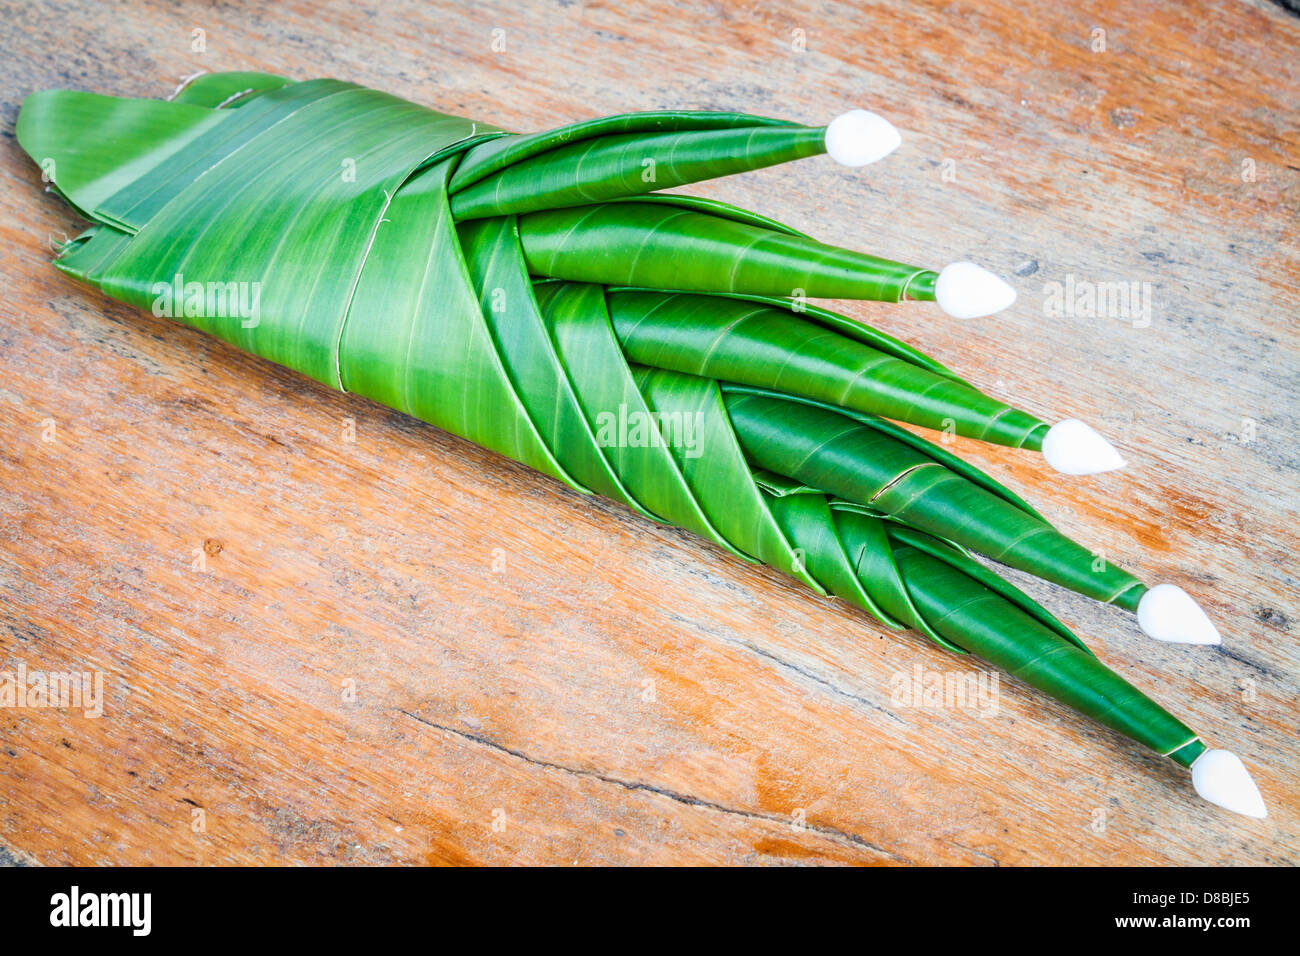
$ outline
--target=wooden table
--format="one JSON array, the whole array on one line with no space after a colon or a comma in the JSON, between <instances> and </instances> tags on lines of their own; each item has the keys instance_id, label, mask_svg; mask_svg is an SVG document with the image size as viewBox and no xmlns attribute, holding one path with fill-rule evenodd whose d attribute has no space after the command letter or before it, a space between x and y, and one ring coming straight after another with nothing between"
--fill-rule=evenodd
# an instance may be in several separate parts
<instances>
[{"instance_id":1,"label":"wooden table","mask_svg":"<svg viewBox=\"0 0 1300 956\"><path fill-rule=\"evenodd\" d=\"M632 12L597 3L199 5L52 1L6 5L0 332L0 669L103 672L103 717L42 708L0 710L0 860L57 863L1296 863L1300 858L1300 801L1295 791L1300 612L1296 599L1298 217L1300 213L1300 19L1269 3L1048 3L648 5ZM535 130L599 114L664 107L740 109L816 123L857 104L885 113L905 132L905 145L884 164L853 172L822 158L690 189L771 214L831 241L929 265L970 257L1016 279L1021 301L996 319L959 323L930 306L844 305L844 310L919 344L990 391L1049 419L1078 415L1118 440L1130 467L1089 480L1052 475L1037 456L960 441L953 446L1027 495L1067 532L1155 581L1179 582L1203 601L1226 635L1222 649L1156 645L1126 615L1017 576L1117 669L1252 767L1271 811L1264 822L1231 816L1199 801L1177 769L1004 676L996 710L902 708L890 694L895 674L968 672L975 666L784 579L357 397L340 394L76 285L51 268L49 240L81 230L12 139L24 96L48 86L157 97L194 70L254 69L348 79L512 129ZM1151 292L1150 322L1047 314L1051 289L1066 282L1135 282Z\"/></svg>"}]
</instances>

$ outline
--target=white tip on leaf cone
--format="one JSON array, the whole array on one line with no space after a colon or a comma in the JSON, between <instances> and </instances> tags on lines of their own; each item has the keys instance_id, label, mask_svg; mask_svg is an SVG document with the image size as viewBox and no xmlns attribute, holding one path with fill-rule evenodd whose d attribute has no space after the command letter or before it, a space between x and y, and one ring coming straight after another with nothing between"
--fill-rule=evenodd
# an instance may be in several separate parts
<instances>
[{"instance_id":1,"label":"white tip on leaf cone","mask_svg":"<svg viewBox=\"0 0 1300 956\"><path fill-rule=\"evenodd\" d=\"M1125 462L1114 447L1103 437L1083 421L1068 419L1052 425L1043 441L1042 452L1049 465L1058 472L1070 475L1091 475L1124 467Z\"/></svg>"},{"instance_id":2,"label":"white tip on leaf cone","mask_svg":"<svg viewBox=\"0 0 1300 956\"><path fill-rule=\"evenodd\" d=\"M939 273L935 287L936 301L943 311L954 318L963 319L979 318L999 312L1013 304L1017 298L1015 289L996 275L973 263L963 261L949 264Z\"/></svg>"},{"instance_id":3,"label":"white tip on leaf cone","mask_svg":"<svg viewBox=\"0 0 1300 956\"><path fill-rule=\"evenodd\" d=\"M836 117L825 130L825 144L827 152L834 161L848 167L861 167L877 161L892 153L902 142L901 135L895 127L881 116L861 109L856 109Z\"/></svg>"},{"instance_id":4,"label":"white tip on leaf cone","mask_svg":"<svg viewBox=\"0 0 1300 956\"><path fill-rule=\"evenodd\" d=\"M1170 584L1159 584L1147 591L1140 600L1137 611L1138 623L1143 632L1154 639L1166 642L1207 645L1216 645L1222 642L1217 629L1197 603L1180 587Z\"/></svg>"},{"instance_id":5,"label":"white tip on leaf cone","mask_svg":"<svg viewBox=\"0 0 1300 956\"><path fill-rule=\"evenodd\" d=\"M1266 818L1267 811L1260 792L1241 760L1231 752L1211 748L1200 755L1192 764L1191 771L1194 788L1201 797L1209 802L1232 812L1255 818Z\"/></svg>"}]
</instances>

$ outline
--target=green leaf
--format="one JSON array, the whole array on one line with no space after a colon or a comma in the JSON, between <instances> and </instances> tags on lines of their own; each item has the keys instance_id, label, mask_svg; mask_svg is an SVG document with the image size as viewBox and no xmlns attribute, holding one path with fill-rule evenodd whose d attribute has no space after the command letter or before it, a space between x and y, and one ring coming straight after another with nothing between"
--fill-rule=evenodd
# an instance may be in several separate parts
<instances>
[{"instance_id":1,"label":"green leaf","mask_svg":"<svg viewBox=\"0 0 1300 956\"><path fill-rule=\"evenodd\" d=\"M170 102L124 100L60 91L29 97L19 117L18 140L38 160L53 159L57 187L94 225L60 249L58 268L124 301L174 317L337 388L353 390L530 465L580 490L602 493L646 515L694 531L744 559L766 561L813 588L852 601L893 627L912 626L952 651L975 653L1185 765L1205 748L1186 727L1104 667L1059 620L968 554L967 548L1131 610L1146 587L1058 533L1022 499L975 467L879 416L1038 449L1046 424L978 392L941 364L885 334L804 302L804 297L932 298L935 273L819 243L772 220L713 200L647 192L641 159L655 158L656 185L675 185L819 151L821 131L737 114L658 113L607 118L520 137L335 80L289 81L264 73L199 76Z\"/></svg>"},{"instance_id":2,"label":"green leaf","mask_svg":"<svg viewBox=\"0 0 1300 956\"><path fill-rule=\"evenodd\" d=\"M905 296L917 297L914 281L927 274L927 270L819 243L809 239L666 204L623 201L530 213L520 217L520 238L530 270L539 275L587 282L683 291L901 301Z\"/></svg>"},{"instance_id":3,"label":"green leaf","mask_svg":"<svg viewBox=\"0 0 1300 956\"><path fill-rule=\"evenodd\" d=\"M684 477L673 452L662 442L652 441L646 425L653 419L652 411L636 383L615 338L604 304L604 291L598 286L564 283L552 283L535 288L536 299L552 339L592 431L620 480L647 514L694 532L736 555L748 558L709 521ZM631 431L636 422L644 432L640 441L633 441Z\"/></svg>"},{"instance_id":4,"label":"green leaf","mask_svg":"<svg viewBox=\"0 0 1300 956\"><path fill-rule=\"evenodd\" d=\"M589 138L566 144L513 163L457 192L453 187L451 207L457 220L519 213L612 200L769 166L824 152L824 130L806 127L778 125L723 126L715 129L685 129L651 134L641 131Z\"/></svg>"},{"instance_id":5,"label":"green leaf","mask_svg":"<svg viewBox=\"0 0 1300 956\"><path fill-rule=\"evenodd\" d=\"M67 90L52 90L32 94L24 101L15 130L19 143L43 169L66 201L89 220L98 204L128 184L149 176L203 133L224 121L224 116L198 106L147 99L125 99Z\"/></svg>"},{"instance_id":6,"label":"green leaf","mask_svg":"<svg viewBox=\"0 0 1300 956\"><path fill-rule=\"evenodd\" d=\"M813 579L821 583L825 590L865 609L890 628L901 629L917 624L919 618L913 614L893 615L886 608L888 594L883 604L879 596L882 591L894 591L903 598L906 607L906 593L898 576L870 576L866 586L856 572L864 545L846 541L823 494L805 492L768 496L769 508Z\"/></svg>"},{"instance_id":7,"label":"green leaf","mask_svg":"<svg viewBox=\"0 0 1300 956\"><path fill-rule=\"evenodd\" d=\"M1045 422L984 395L962 381L863 343L860 339L773 306L735 298L642 291L612 292L608 298L611 318L623 349L631 361L792 395L861 412L1013 446L1024 445L1035 433L1047 431Z\"/></svg>"},{"instance_id":8,"label":"green leaf","mask_svg":"<svg viewBox=\"0 0 1300 956\"><path fill-rule=\"evenodd\" d=\"M833 331L920 368L926 369L938 375L960 381L965 381L960 376L929 355L906 343L864 323L805 301L798 301L772 296L742 295L727 293L716 297L734 298L766 305L789 313Z\"/></svg>"},{"instance_id":9,"label":"green leaf","mask_svg":"<svg viewBox=\"0 0 1300 956\"><path fill-rule=\"evenodd\" d=\"M879 511L997 560L1099 600L1130 606L1145 588L1136 578L1114 565L1104 562L1042 520L949 468L919 443L905 443L883 430L828 409L737 390L727 390L727 406L735 431L748 458L757 467L786 476L846 500Z\"/></svg>"},{"instance_id":10,"label":"green leaf","mask_svg":"<svg viewBox=\"0 0 1300 956\"><path fill-rule=\"evenodd\" d=\"M721 393L715 381L665 370L632 366L638 389L656 414L658 438L670 448L686 482L714 528L744 556L773 566L823 594L822 584L809 575L768 508L768 501L758 486L733 433Z\"/></svg>"},{"instance_id":11,"label":"green leaf","mask_svg":"<svg viewBox=\"0 0 1300 956\"><path fill-rule=\"evenodd\" d=\"M894 521L887 524L887 533L891 542L909 545L951 565L1010 602L1035 619L1042 625L1091 655L1092 651L1057 618L1013 585L970 557L967 553L948 542Z\"/></svg>"},{"instance_id":12,"label":"green leaf","mask_svg":"<svg viewBox=\"0 0 1300 956\"><path fill-rule=\"evenodd\" d=\"M99 204L95 210L96 218L129 232L137 232L183 192L219 165L237 154L277 125L292 119L298 111L315 104L316 115L329 112L330 105L317 105L322 101L355 88L350 85L334 80L315 80L279 88L251 102L239 110L209 110L209 115L220 121L210 125L179 154L160 168L127 184ZM243 159L248 160L250 153L245 151Z\"/></svg>"},{"instance_id":13,"label":"green leaf","mask_svg":"<svg viewBox=\"0 0 1300 956\"><path fill-rule=\"evenodd\" d=\"M225 72L201 74L183 85L171 99L175 102L180 102L212 109L240 107L247 104L257 94L281 88L293 82L287 78L262 72L244 71Z\"/></svg>"},{"instance_id":14,"label":"green leaf","mask_svg":"<svg viewBox=\"0 0 1300 956\"><path fill-rule=\"evenodd\" d=\"M417 176L394 196L378 232L337 346L342 386L520 461L572 485L577 484L555 458L533 424L507 373L480 307L480 299L463 258L446 201L445 184L451 163L444 162Z\"/></svg>"},{"instance_id":15,"label":"green leaf","mask_svg":"<svg viewBox=\"0 0 1300 956\"><path fill-rule=\"evenodd\" d=\"M505 135L468 153L449 183L449 192L456 194L495 174L525 163L545 154L591 140L628 134L652 136L678 132L752 128L758 126L793 127L790 122L732 112L680 111L649 111L590 119L534 134Z\"/></svg>"},{"instance_id":16,"label":"green leaf","mask_svg":"<svg viewBox=\"0 0 1300 956\"><path fill-rule=\"evenodd\" d=\"M431 156L473 135L473 123L439 114L376 91L344 86L303 103L304 83L273 91L229 118L236 121L263 105L282 115L256 135L257 149L236 148L184 188L151 216L100 282L105 292L144 309L154 309L168 288L193 281L257 291L257 318L232 310L181 317L200 329L335 387L340 387L338 344L362 269L369 259L370 248L393 197L408 177Z\"/></svg>"},{"instance_id":17,"label":"green leaf","mask_svg":"<svg viewBox=\"0 0 1300 956\"><path fill-rule=\"evenodd\" d=\"M1172 755L1197 739L1193 731L1104 665L1078 643L1069 641L1018 606L951 564L917 548L900 543L892 552L917 607L949 640L1038 689L1161 754ZM1194 755L1195 747L1179 757L1187 760Z\"/></svg>"},{"instance_id":18,"label":"green leaf","mask_svg":"<svg viewBox=\"0 0 1300 956\"><path fill-rule=\"evenodd\" d=\"M966 462L942 447L880 417L786 393L723 382L723 391L728 395L751 395L804 405L847 418L884 434L920 452L927 458L937 462L1022 511L1046 521L1028 502L978 468Z\"/></svg>"},{"instance_id":19,"label":"green leaf","mask_svg":"<svg viewBox=\"0 0 1300 956\"><path fill-rule=\"evenodd\" d=\"M460 224L458 234L492 339L516 391L548 448L552 449L567 473L575 477L575 486L609 497L654 518L629 492L609 462L582 410L571 380L536 301L524 265L513 218L503 217Z\"/></svg>"}]
</instances>

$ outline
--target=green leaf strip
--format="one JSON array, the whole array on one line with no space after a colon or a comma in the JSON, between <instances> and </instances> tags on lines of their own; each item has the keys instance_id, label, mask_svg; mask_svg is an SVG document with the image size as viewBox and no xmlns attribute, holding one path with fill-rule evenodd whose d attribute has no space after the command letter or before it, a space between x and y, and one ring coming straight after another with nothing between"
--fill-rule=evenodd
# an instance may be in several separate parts
<instances>
[{"instance_id":1,"label":"green leaf strip","mask_svg":"<svg viewBox=\"0 0 1300 956\"><path fill-rule=\"evenodd\" d=\"M901 357L863 343L864 336L849 336L837 322L824 325L783 308L740 298L644 291L616 291L607 298L619 341L631 361L787 394L875 416L890 418L1015 447L1023 446L1048 427L1044 422L987 396L950 374L937 373L905 353Z\"/></svg>"},{"instance_id":2,"label":"green leaf strip","mask_svg":"<svg viewBox=\"0 0 1300 956\"><path fill-rule=\"evenodd\" d=\"M266 73L249 71L200 74L190 79L169 99L174 102L180 102L212 109L229 108L246 105L255 95L279 89L292 83L288 78Z\"/></svg>"},{"instance_id":3,"label":"green leaf strip","mask_svg":"<svg viewBox=\"0 0 1300 956\"><path fill-rule=\"evenodd\" d=\"M900 542L894 548L894 557L909 591L921 613L949 640L1040 690L1163 755L1176 756L1181 764L1195 751L1196 733L1099 661L1078 642L1067 640L1055 629L948 561L937 558L933 552Z\"/></svg>"},{"instance_id":4,"label":"green leaf strip","mask_svg":"<svg viewBox=\"0 0 1300 956\"><path fill-rule=\"evenodd\" d=\"M1144 587L1136 578L1114 565L1101 560L1035 515L949 467L920 442L904 442L879 424L806 402L792 401L734 388L725 388L728 412L745 453L755 467L786 476L846 500L886 513L918 528L1106 603L1127 592Z\"/></svg>"},{"instance_id":5,"label":"green leaf strip","mask_svg":"<svg viewBox=\"0 0 1300 956\"><path fill-rule=\"evenodd\" d=\"M679 111L649 111L640 113L622 114L587 120L535 134L509 135L476 149L457 170L449 184L449 192L457 194L498 173L532 162L548 154L571 149L579 144L631 135L651 137L695 131L708 133L730 130L746 130L758 127L801 128L789 122L735 112ZM727 143L734 150L736 143Z\"/></svg>"},{"instance_id":6,"label":"green leaf strip","mask_svg":"<svg viewBox=\"0 0 1300 956\"><path fill-rule=\"evenodd\" d=\"M621 201L530 213L519 218L520 239L530 270L537 275L610 285L633 286L678 291L901 301L917 278L927 270L819 243L810 239L663 203Z\"/></svg>"},{"instance_id":7,"label":"green leaf strip","mask_svg":"<svg viewBox=\"0 0 1300 956\"><path fill-rule=\"evenodd\" d=\"M451 209L458 220L522 213L608 201L778 164L824 152L824 130L780 125L757 125L740 127L681 130L652 134L642 131L584 139L514 163L464 189L451 191Z\"/></svg>"}]
</instances>

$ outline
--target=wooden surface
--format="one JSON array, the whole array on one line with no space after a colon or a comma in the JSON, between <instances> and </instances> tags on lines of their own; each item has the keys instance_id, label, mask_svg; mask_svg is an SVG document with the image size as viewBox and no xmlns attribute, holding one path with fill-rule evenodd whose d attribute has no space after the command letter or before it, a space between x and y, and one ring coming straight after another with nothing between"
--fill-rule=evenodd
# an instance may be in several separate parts
<instances>
[{"instance_id":1,"label":"wooden surface","mask_svg":"<svg viewBox=\"0 0 1300 956\"><path fill-rule=\"evenodd\" d=\"M1296 599L1300 20L1270 3L1054 3L623 5L558 3L125 4L55 1L5 5L0 214L0 669L102 671L104 716L35 708L0 710L0 860L45 863L1295 863L1300 856L1300 801L1295 792L1300 613ZM339 394L76 285L51 268L49 239L80 231L11 135L22 97L48 86L157 97L194 70L253 69L355 80L446 110L527 132L599 114L664 107L740 109L816 123L857 104L883 112L904 131L905 145L882 165L851 172L822 158L691 189L773 215L829 241L932 266L967 256L1016 279L1021 301L996 319L958 323L931 306L846 305L844 310L914 341L992 392L1051 419L1081 416L1122 445L1129 468L1089 480L1052 475L1037 456L960 441L954 447L1027 495L1069 533L1152 580L1180 583L1204 602L1226 637L1221 650L1161 646L1140 636L1131 617L1032 581L1027 585L1125 675L1253 769L1271 811L1264 822L1231 816L1199 801L1177 768L1003 676L997 710L904 708L890 694L896 674L972 671L973 665L759 568L358 398ZM1045 315L1045 285L1076 280L1151 283L1151 324Z\"/></svg>"}]
</instances>

